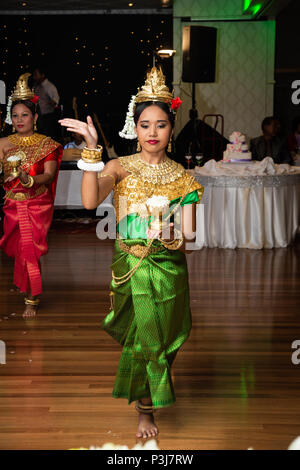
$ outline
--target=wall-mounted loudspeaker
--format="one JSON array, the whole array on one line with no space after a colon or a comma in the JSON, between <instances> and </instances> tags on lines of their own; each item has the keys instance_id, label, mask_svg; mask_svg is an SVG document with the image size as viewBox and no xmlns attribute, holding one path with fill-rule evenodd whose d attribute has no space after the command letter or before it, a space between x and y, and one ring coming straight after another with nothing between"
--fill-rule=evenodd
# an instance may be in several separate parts
<instances>
[{"instance_id":1,"label":"wall-mounted loudspeaker","mask_svg":"<svg viewBox=\"0 0 300 470\"><path fill-rule=\"evenodd\" d=\"M183 54L182 77L182 82L201 83L215 82L216 56L217 34L217 28L200 26L185 26L183 29L182 48Z\"/></svg>"}]
</instances>

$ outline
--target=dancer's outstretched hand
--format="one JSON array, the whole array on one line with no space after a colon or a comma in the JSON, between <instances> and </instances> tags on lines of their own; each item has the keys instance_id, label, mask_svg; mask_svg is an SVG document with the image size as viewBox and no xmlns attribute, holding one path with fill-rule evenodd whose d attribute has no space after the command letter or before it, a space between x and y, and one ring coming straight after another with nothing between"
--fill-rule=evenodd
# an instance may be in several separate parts
<instances>
[{"instance_id":1,"label":"dancer's outstretched hand","mask_svg":"<svg viewBox=\"0 0 300 470\"><path fill-rule=\"evenodd\" d=\"M87 116L87 122L85 122L70 118L65 118L58 121L62 126L67 127L68 131L77 133L83 136L86 143L87 143L87 147L92 148L96 148L98 140L98 135L96 129L90 116Z\"/></svg>"}]
</instances>

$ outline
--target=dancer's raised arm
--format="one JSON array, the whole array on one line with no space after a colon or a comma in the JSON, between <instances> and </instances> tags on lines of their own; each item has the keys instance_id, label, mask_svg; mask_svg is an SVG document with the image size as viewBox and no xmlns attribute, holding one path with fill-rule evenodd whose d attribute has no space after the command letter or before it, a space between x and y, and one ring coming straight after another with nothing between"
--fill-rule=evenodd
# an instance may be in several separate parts
<instances>
[{"instance_id":1,"label":"dancer's raised arm","mask_svg":"<svg viewBox=\"0 0 300 470\"><path fill-rule=\"evenodd\" d=\"M83 206L87 209L94 209L104 201L113 188L118 179L118 168L119 164L117 160L112 160L107 163L102 171L99 173L85 171L83 175L82 181L81 192L82 202Z\"/></svg>"},{"instance_id":2,"label":"dancer's raised arm","mask_svg":"<svg viewBox=\"0 0 300 470\"><path fill-rule=\"evenodd\" d=\"M84 171L82 179L81 191L82 203L86 209L93 209L103 202L113 188L118 176L116 170L117 164L113 161L107 163L104 169L101 173L93 171ZM83 136L88 148L93 149L97 148L98 136L96 129L90 116L87 117L87 122L80 121L75 119L67 118L60 120L59 122L62 126L66 127L68 131L77 133Z\"/></svg>"}]
</instances>

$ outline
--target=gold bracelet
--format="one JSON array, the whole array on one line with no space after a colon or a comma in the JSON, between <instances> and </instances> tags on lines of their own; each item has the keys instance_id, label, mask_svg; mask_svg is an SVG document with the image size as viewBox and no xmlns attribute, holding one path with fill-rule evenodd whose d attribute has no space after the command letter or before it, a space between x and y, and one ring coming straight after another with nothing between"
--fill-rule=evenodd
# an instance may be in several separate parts
<instances>
[{"instance_id":1,"label":"gold bracelet","mask_svg":"<svg viewBox=\"0 0 300 470\"><path fill-rule=\"evenodd\" d=\"M81 157L84 162L89 163L98 163L102 161L102 157L103 147L99 145L98 144L96 149L91 149L87 147L84 147L83 151L82 149Z\"/></svg>"},{"instance_id":2,"label":"gold bracelet","mask_svg":"<svg viewBox=\"0 0 300 470\"><path fill-rule=\"evenodd\" d=\"M40 301L41 300L37 298L33 300L34 299L29 299L25 297L24 300L25 304L28 305L36 306L39 305Z\"/></svg>"},{"instance_id":3,"label":"gold bracelet","mask_svg":"<svg viewBox=\"0 0 300 470\"><path fill-rule=\"evenodd\" d=\"M113 185L113 187L115 187L116 179L113 175L105 173L104 175L101 171L100 173L97 173L97 177L98 179L100 178L104 178L102 177L108 176L112 178L114 182Z\"/></svg>"},{"instance_id":4,"label":"gold bracelet","mask_svg":"<svg viewBox=\"0 0 300 470\"><path fill-rule=\"evenodd\" d=\"M96 145L98 146L95 148L90 148L86 146L82 149L84 150L97 152L101 152L103 149L104 148L100 145Z\"/></svg>"},{"instance_id":5,"label":"gold bracelet","mask_svg":"<svg viewBox=\"0 0 300 470\"><path fill-rule=\"evenodd\" d=\"M162 244L166 248L170 250L175 250L179 249L182 245L184 241L183 237L182 239L175 239L171 244L169 243L165 243L161 238L160 240Z\"/></svg>"},{"instance_id":6,"label":"gold bracelet","mask_svg":"<svg viewBox=\"0 0 300 470\"><path fill-rule=\"evenodd\" d=\"M172 250L177 250L183 244L184 240L184 239L182 236L177 238L177 237L170 241L169 241L159 238L159 240L163 245L166 248ZM178 229L174 229L174 235L182 235L180 231Z\"/></svg>"},{"instance_id":7,"label":"gold bracelet","mask_svg":"<svg viewBox=\"0 0 300 470\"><path fill-rule=\"evenodd\" d=\"M28 175L28 182L26 183L24 183L21 181L22 186L26 188L31 188L34 184L35 183L34 178L30 175L28 173L27 177Z\"/></svg>"},{"instance_id":8,"label":"gold bracelet","mask_svg":"<svg viewBox=\"0 0 300 470\"><path fill-rule=\"evenodd\" d=\"M182 232L179 230L175 228L174 229L174 238L171 240L166 240L159 237L159 241L163 242L167 245L168 244L172 245L173 244L175 240L184 238L182 236Z\"/></svg>"}]
</instances>

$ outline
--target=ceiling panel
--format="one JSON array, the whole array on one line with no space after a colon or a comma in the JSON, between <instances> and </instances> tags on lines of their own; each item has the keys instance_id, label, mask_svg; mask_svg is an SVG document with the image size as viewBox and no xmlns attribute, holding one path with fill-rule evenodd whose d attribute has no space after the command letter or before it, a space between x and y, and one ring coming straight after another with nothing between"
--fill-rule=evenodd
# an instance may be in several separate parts
<instances>
[{"instance_id":1,"label":"ceiling panel","mask_svg":"<svg viewBox=\"0 0 300 470\"><path fill-rule=\"evenodd\" d=\"M83 2L72 0L30 0L26 1L6 0L0 0L0 10L20 10L18 11L27 10L93 10L97 10L108 9L106 10L116 9L120 10L125 9L133 10L138 9L155 9L168 7L169 9L172 5L172 0L142 0L132 1L134 7L129 7L130 0L86 0Z\"/></svg>"}]
</instances>

